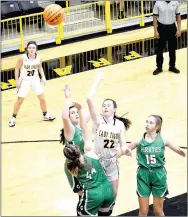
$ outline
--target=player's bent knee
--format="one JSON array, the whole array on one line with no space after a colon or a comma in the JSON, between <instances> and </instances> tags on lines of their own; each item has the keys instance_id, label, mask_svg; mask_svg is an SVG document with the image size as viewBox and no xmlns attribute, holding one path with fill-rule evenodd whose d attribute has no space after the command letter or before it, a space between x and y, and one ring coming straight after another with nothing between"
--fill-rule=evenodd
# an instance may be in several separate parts
<instances>
[{"instance_id":1,"label":"player's bent knee","mask_svg":"<svg viewBox=\"0 0 188 217\"><path fill-rule=\"evenodd\" d=\"M161 216L163 213L163 207L153 205L153 211L156 217L157 216Z\"/></svg>"},{"instance_id":2,"label":"player's bent knee","mask_svg":"<svg viewBox=\"0 0 188 217\"><path fill-rule=\"evenodd\" d=\"M24 99L25 98L19 97L18 96L17 103L21 105L23 103Z\"/></svg>"},{"instance_id":3,"label":"player's bent knee","mask_svg":"<svg viewBox=\"0 0 188 217\"><path fill-rule=\"evenodd\" d=\"M148 214L148 208L140 208L139 213L139 215L143 216L147 216Z\"/></svg>"},{"instance_id":4,"label":"player's bent knee","mask_svg":"<svg viewBox=\"0 0 188 217\"><path fill-rule=\"evenodd\" d=\"M156 209L152 210L154 211L155 216L163 216L163 210L162 209L158 210L154 210Z\"/></svg>"},{"instance_id":5,"label":"player's bent knee","mask_svg":"<svg viewBox=\"0 0 188 217\"><path fill-rule=\"evenodd\" d=\"M40 102L45 102L44 94L40 94L39 96L38 94L38 100L39 98Z\"/></svg>"}]
</instances>

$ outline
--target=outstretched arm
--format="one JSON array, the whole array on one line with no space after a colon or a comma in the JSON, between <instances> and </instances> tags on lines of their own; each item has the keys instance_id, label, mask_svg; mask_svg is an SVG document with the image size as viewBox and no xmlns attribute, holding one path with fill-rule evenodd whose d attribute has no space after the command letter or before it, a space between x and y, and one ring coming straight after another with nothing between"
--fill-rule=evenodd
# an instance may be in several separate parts
<instances>
[{"instance_id":1,"label":"outstretched arm","mask_svg":"<svg viewBox=\"0 0 188 217\"><path fill-rule=\"evenodd\" d=\"M129 149L132 150L133 150L137 147L139 143L137 142L131 142L129 143L125 143L127 144ZM122 156L123 154L123 152L121 148L117 153L116 156L116 158L118 158Z\"/></svg>"},{"instance_id":2,"label":"outstretched arm","mask_svg":"<svg viewBox=\"0 0 188 217\"><path fill-rule=\"evenodd\" d=\"M128 144L128 147L132 150L133 150L138 146L139 142L132 142Z\"/></svg>"},{"instance_id":3,"label":"outstretched arm","mask_svg":"<svg viewBox=\"0 0 188 217\"><path fill-rule=\"evenodd\" d=\"M84 151L85 153L91 150L91 138L90 140L87 124L87 118L84 114L84 112L81 105L79 103L75 102L73 104L77 109L79 114L80 120L80 126L82 129L84 140Z\"/></svg>"},{"instance_id":4,"label":"outstretched arm","mask_svg":"<svg viewBox=\"0 0 188 217\"><path fill-rule=\"evenodd\" d=\"M83 111L85 118L86 123L88 123L90 121L91 117L89 111L85 109L83 109Z\"/></svg>"},{"instance_id":5,"label":"outstretched arm","mask_svg":"<svg viewBox=\"0 0 188 217\"><path fill-rule=\"evenodd\" d=\"M69 85L65 85L64 90L65 98L65 102L63 110L62 115L64 130L64 135L67 141L72 141L75 132L74 127L70 120L69 115L69 108L71 104L70 102L71 92L68 86Z\"/></svg>"},{"instance_id":6,"label":"outstretched arm","mask_svg":"<svg viewBox=\"0 0 188 217\"><path fill-rule=\"evenodd\" d=\"M96 127L98 127L100 123L100 116L97 112L94 100L93 99L95 93L98 86L100 82L103 78L104 76L102 71L101 71L99 72L98 73L96 79L91 88L87 97L87 101L91 117L93 122Z\"/></svg>"},{"instance_id":7,"label":"outstretched arm","mask_svg":"<svg viewBox=\"0 0 188 217\"><path fill-rule=\"evenodd\" d=\"M128 144L126 142L125 128L122 122L122 125L120 135L120 147L121 151L119 151L116 155L117 159L118 158L122 155L132 156L131 149L129 149Z\"/></svg>"},{"instance_id":8,"label":"outstretched arm","mask_svg":"<svg viewBox=\"0 0 188 217\"><path fill-rule=\"evenodd\" d=\"M184 157L186 156L185 152L182 150L181 149L179 146L177 146L166 140L164 143L165 143L165 146L169 147L169 148L178 154Z\"/></svg>"},{"instance_id":9,"label":"outstretched arm","mask_svg":"<svg viewBox=\"0 0 188 217\"><path fill-rule=\"evenodd\" d=\"M78 102L73 102L73 104L77 109L79 114L80 120L80 127L82 128L84 140L89 140L89 135L87 127L87 122L85 117L84 116L83 110L81 104L77 103Z\"/></svg>"}]
</instances>

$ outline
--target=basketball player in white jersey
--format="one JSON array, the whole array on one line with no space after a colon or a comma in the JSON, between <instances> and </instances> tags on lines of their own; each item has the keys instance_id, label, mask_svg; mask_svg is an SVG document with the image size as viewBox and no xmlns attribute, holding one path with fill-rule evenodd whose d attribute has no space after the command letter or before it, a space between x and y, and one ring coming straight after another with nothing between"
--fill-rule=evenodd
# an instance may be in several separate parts
<instances>
[{"instance_id":1,"label":"basketball player in white jersey","mask_svg":"<svg viewBox=\"0 0 188 217\"><path fill-rule=\"evenodd\" d=\"M95 150L104 169L107 177L112 183L115 195L116 197L119 183L119 170L117 162L117 158L124 154L130 156L131 156L131 151L128 147L126 143L125 130L128 129L131 123L128 119L122 117L120 118L115 115L117 107L116 102L111 99L107 99L103 102L102 107L102 115L98 114L96 110L96 106L93 99L94 94L98 85L103 78L103 73L99 72L98 76L91 89L89 93L87 98L87 102L89 107L90 113L93 123Z\"/></svg>"},{"instance_id":2,"label":"basketball player in white jersey","mask_svg":"<svg viewBox=\"0 0 188 217\"><path fill-rule=\"evenodd\" d=\"M45 97L44 99L44 94L43 85L40 83L46 83L46 79L44 73L42 65L41 57L37 52L37 45L35 41L30 41L27 45L27 53L20 56L17 62L15 70L15 76L18 98L14 106L13 113L13 114L9 122L9 127L14 127L16 122L16 117L19 110L30 88L32 88L35 92L40 102L40 104L43 114L43 120L46 121L52 121L56 118L52 116L47 112ZM41 81L40 79L39 74L40 72L41 77ZM20 77L19 74L19 70L20 72Z\"/></svg>"}]
</instances>

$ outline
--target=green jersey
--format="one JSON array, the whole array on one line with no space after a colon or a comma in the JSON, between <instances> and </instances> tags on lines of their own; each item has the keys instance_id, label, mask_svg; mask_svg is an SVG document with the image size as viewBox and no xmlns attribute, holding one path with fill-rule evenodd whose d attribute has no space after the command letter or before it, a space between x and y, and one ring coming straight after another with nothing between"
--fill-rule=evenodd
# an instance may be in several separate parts
<instances>
[{"instance_id":1,"label":"green jersey","mask_svg":"<svg viewBox=\"0 0 188 217\"><path fill-rule=\"evenodd\" d=\"M83 187L83 189L89 189L97 187L102 183L105 181L107 181L107 179L104 173L104 171L98 159L93 159L95 158L91 157L84 155L84 160L87 165L85 169L79 168L77 178L82 185ZM89 154L88 152L87 155Z\"/></svg>"},{"instance_id":2,"label":"green jersey","mask_svg":"<svg viewBox=\"0 0 188 217\"><path fill-rule=\"evenodd\" d=\"M161 133L158 133L154 141L150 143L145 140L145 133L144 135L137 147L137 161L139 166L144 167L149 169L151 168L155 168L164 166L165 161L164 160L164 150L165 148L163 140L160 134Z\"/></svg>"},{"instance_id":3,"label":"green jersey","mask_svg":"<svg viewBox=\"0 0 188 217\"><path fill-rule=\"evenodd\" d=\"M83 136L82 129L76 126L74 126L75 130L73 139L71 140L73 141L66 141L65 144L73 144L79 146L79 147L81 154L84 154L84 141ZM70 185L73 191L76 193L81 190L82 190L82 188L78 180L73 176L72 175L68 170L67 167L67 160L66 158L64 167L65 173L66 175Z\"/></svg>"},{"instance_id":4,"label":"green jersey","mask_svg":"<svg viewBox=\"0 0 188 217\"><path fill-rule=\"evenodd\" d=\"M66 141L66 144L74 144L79 146L81 154L84 154L84 142L82 129L76 126L74 126L75 130L74 136L72 140L73 141Z\"/></svg>"}]
</instances>

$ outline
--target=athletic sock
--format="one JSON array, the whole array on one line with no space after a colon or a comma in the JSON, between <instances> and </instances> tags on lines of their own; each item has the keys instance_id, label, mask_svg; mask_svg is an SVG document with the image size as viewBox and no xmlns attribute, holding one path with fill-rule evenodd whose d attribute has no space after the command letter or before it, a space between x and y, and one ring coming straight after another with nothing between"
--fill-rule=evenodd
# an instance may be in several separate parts
<instances>
[{"instance_id":1,"label":"athletic sock","mask_svg":"<svg viewBox=\"0 0 188 217\"><path fill-rule=\"evenodd\" d=\"M47 114L47 110L46 112L43 112L43 116L45 116Z\"/></svg>"}]
</instances>

